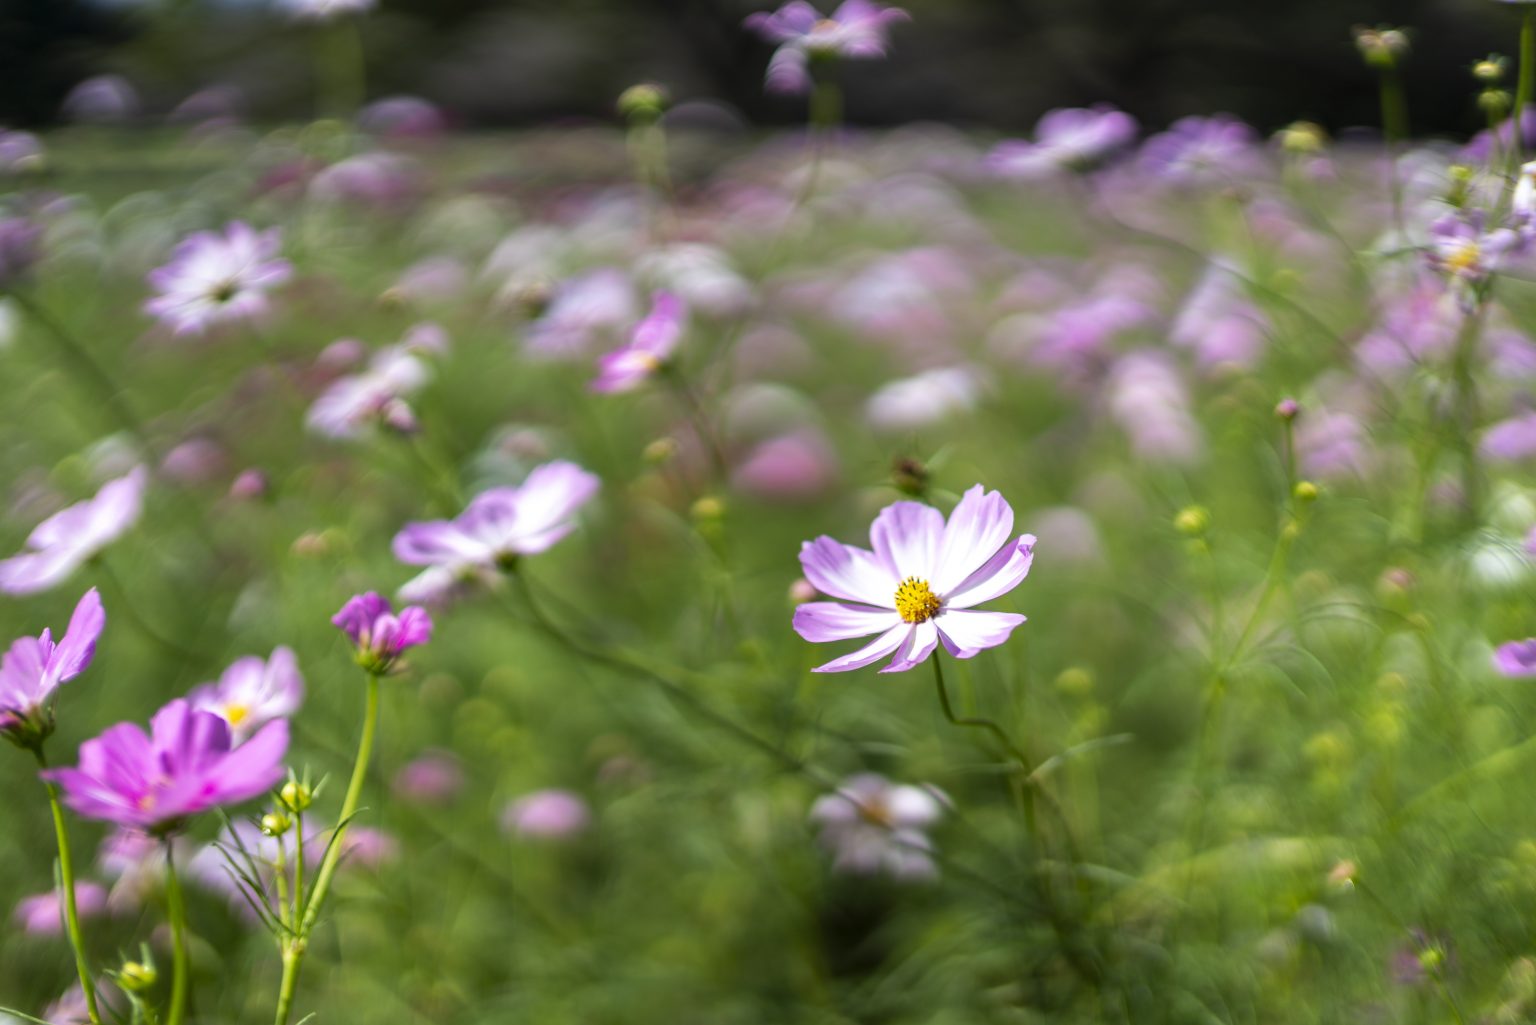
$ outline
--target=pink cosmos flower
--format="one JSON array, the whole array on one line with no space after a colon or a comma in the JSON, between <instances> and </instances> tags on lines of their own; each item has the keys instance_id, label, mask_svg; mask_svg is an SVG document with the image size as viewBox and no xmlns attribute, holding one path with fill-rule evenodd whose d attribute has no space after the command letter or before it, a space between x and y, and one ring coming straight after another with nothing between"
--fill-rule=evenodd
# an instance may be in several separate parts
<instances>
[{"instance_id":1,"label":"pink cosmos flower","mask_svg":"<svg viewBox=\"0 0 1536 1025\"><path fill-rule=\"evenodd\" d=\"M651 311L634 329L626 345L600 358L598 375L589 386L592 391L600 393L616 393L634 390L665 366L674 353L685 329L687 312L681 300L670 292L660 291L653 294Z\"/></svg>"},{"instance_id":2,"label":"pink cosmos flower","mask_svg":"<svg viewBox=\"0 0 1536 1025\"><path fill-rule=\"evenodd\" d=\"M517 799L508 805L502 817L502 827L507 831L527 839L558 839L573 836L585 830L590 823L591 813L585 801L578 795L567 790L549 789L534 792Z\"/></svg>"},{"instance_id":3,"label":"pink cosmos flower","mask_svg":"<svg viewBox=\"0 0 1536 1025\"><path fill-rule=\"evenodd\" d=\"M866 59L886 56L888 26L892 23L909 19L909 15L900 8L884 8L867 0L847 0L829 17L823 17L817 9L803 0L792 0L773 13L756 13L746 18L745 25L778 46L769 63L766 76L767 88L774 92L801 93L808 91L812 83L810 61L834 58Z\"/></svg>"},{"instance_id":4,"label":"pink cosmos flower","mask_svg":"<svg viewBox=\"0 0 1536 1025\"><path fill-rule=\"evenodd\" d=\"M64 930L63 894L58 889L47 893L25 898L17 906L13 917L26 933L36 935L61 935ZM78 882L75 887L76 907L79 917L84 920L100 916L107 909L107 890L95 882Z\"/></svg>"},{"instance_id":5,"label":"pink cosmos flower","mask_svg":"<svg viewBox=\"0 0 1536 1025\"><path fill-rule=\"evenodd\" d=\"M816 672L846 671L866 666L888 655L895 655L882 672L908 671L928 658L940 643L956 658L969 658L1004 641L1026 617L1010 613L971 611L972 607L1012 591L1029 573L1036 538L1028 533L1012 539L1013 510L999 492L987 492L978 484L966 492L946 522L940 511L918 502L897 502L881 511L871 528L872 551L845 545L825 536L803 545L800 560L806 577L820 592L842 601L805 603L795 608L793 624L800 636L811 642L829 642L876 634L876 639L856 651L817 667Z\"/></svg>"},{"instance_id":6,"label":"pink cosmos flower","mask_svg":"<svg viewBox=\"0 0 1536 1025\"><path fill-rule=\"evenodd\" d=\"M926 831L942 817L948 798L932 786L895 785L878 774L866 773L847 778L834 793L820 797L812 807L809 817L821 827L820 841L833 855L835 869L857 874L886 873L898 879L922 879L937 876L937 870L930 853L932 845Z\"/></svg>"},{"instance_id":7,"label":"pink cosmos flower","mask_svg":"<svg viewBox=\"0 0 1536 1025\"><path fill-rule=\"evenodd\" d=\"M1536 638L1507 642L1496 649L1492 659L1495 669L1504 676L1515 678L1536 677Z\"/></svg>"},{"instance_id":8,"label":"pink cosmos flower","mask_svg":"<svg viewBox=\"0 0 1536 1025\"><path fill-rule=\"evenodd\" d=\"M406 400L431 381L432 369L422 357L424 349L410 344L410 335L402 343L381 349L375 354L364 372L338 378L315 401L306 415L306 425L314 432L327 437L345 439L361 437L371 426L382 425L407 432L415 428L415 418Z\"/></svg>"},{"instance_id":9,"label":"pink cosmos flower","mask_svg":"<svg viewBox=\"0 0 1536 1025\"><path fill-rule=\"evenodd\" d=\"M24 637L16 640L0 659L0 732L12 738L39 741L52 732L52 714L48 707L49 700L60 685L79 675L91 662L106 619L98 592L93 587L77 603L63 638L56 645L46 627L39 637Z\"/></svg>"},{"instance_id":10,"label":"pink cosmos flower","mask_svg":"<svg viewBox=\"0 0 1536 1025\"><path fill-rule=\"evenodd\" d=\"M1107 104L1085 109L1072 108L1049 111L1036 126L1034 143L1012 140L997 145L985 160L987 168L1003 177L1025 180L1040 179L1066 171L1085 170L1132 143L1137 136L1138 124L1134 117Z\"/></svg>"},{"instance_id":11,"label":"pink cosmos flower","mask_svg":"<svg viewBox=\"0 0 1536 1025\"><path fill-rule=\"evenodd\" d=\"M212 712L225 720L229 726L235 746L244 742L260 728L273 720L292 716L301 706L304 696L304 683L293 649L280 645L266 661L257 656L248 656L237 660L226 669L217 683L205 684L192 691L188 699L194 709Z\"/></svg>"},{"instance_id":12,"label":"pink cosmos flower","mask_svg":"<svg viewBox=\"0 0 1536 1025\"><path fill-rule=\"evenodd\" d=\"M156 713L148 736L136 723L120 723L80 747L79 766L43 771L42 777L61 786L65 803L80 815L160 836L176 831L191 817L218 806L242 803L274 787L283 777L281 762L288 748L289 732L286 720L275 720L238 748L234 748L228 724L216 714L193 709L186 700L177 699Z\"/></svg>"},{"instance_id":13,"label":"pink cosmos flower","mask_svg":"<svg viewBox=\"0 0 1536 1025\"><path fill-rule=\"evenodd\" d=\"M288 261L276 258L282 242L277 228L260 233L243 222L230 222L222 234L206 231L193 234L178 244L169 262L149 274L149 283L160 293L146 302L143 309L179 334L201 334L214 325L226 321L259 319L269 311L268 291L290 279L292 268Z\"/></svg>"},{"instance_id":14,"label":"pink cosmos flower","mask_svg":"<svg viewBox=\"0 0 1536 1025\"><path fill-rule=\"evenodd\" d=\"M600 478L569 461L555 461L536 467L519 487L492 488L475 497L456 519L410 523L394 537L393 552L405 564L432 567L426 573L451 581L507 568L519 556L542 553L572 532L578 526L574 514L599 490ZM424 587L424 573L406 587Z\"/></svg>"},{"instance_id":15,"label":"pink cosmos flower","mask_svg":"<svg viewBox=\"0 0 1536 1025\"><path fill-rule=\"evenodd\" d=\"M401 768L393 778L392 789L397 796L409 801L425 804L441 804L453 800L463 789L465 778L461 760L449 750L433 750L425 752Z\"/></svg>"},{"instance_id":16,"label":"pink cosmos flower","mask_svg":"<svg viewBox=\"0 0 1536 1025\"><path fill-rule=\"evenodd\" d=\"M373 591L350 598L332 620L333 624L344 631L355 645L357 662L371 672L383 674L393 667L404 652L410 648L426 643L431 638L432 624L429 614L419 606L406 606L396 616L388 600Z\"/></svg>"},{"instance_id":17,"label":"pink cosmos flower","mask_svg":"<svg viewBox=\"0 0 1536 1025\"><path fill-rule=\"evenodd\" d=\"M0 561L0 591L17 595L32 594L50 589L65 580L82 565L135 524L141 515L143 495L149 472L141 466L103 486L94 497L64 509L45 520L34 529L27 539L25 552Z\"/></svg>"}]
</instances>

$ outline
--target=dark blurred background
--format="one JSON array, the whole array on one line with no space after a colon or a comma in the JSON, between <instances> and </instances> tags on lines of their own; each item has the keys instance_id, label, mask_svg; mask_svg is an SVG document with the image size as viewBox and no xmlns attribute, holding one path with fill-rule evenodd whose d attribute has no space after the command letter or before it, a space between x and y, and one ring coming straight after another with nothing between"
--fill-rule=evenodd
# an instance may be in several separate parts
<instances>
[{"instance_id":1,"label":"dark blurred background","mask_svg":"<svg viewBox=\"0 0 1536 1025\"><path fill-rule=\"evenodd\" d=\"M875 125L929 119L1014 132L1028 128L1046 108L1108 100L1156 127L1186 113L1230 110L1269 130L1302 116L1334 129L1377 123L1375 81L1354 53L1351 26L1384 24L1410 26L1415 49L1404 70L1416 132L1464 135L1480 125L1468 66L1491 51L1515 54L1520 6L1488 0L908 0L913 22L896 27L892 58L845 67L849 121ZM802 100L764 95L761 76L771 48L740 26L747 13L771 6L764 0L386 0L363 20L370 97L410 92L440 103L465 128L611 117L612 100L625 86L646 78L667 84L678 99L711 98L729 105L750 123L782 124L802 118ZM243 90L251 118L265 121L307 116L312 110L312 72L317 33L258 0L0 0L0 123L36 127L59 119L61 98L82 78L109 72L127 75L153 115L202 86L229 82Z\"/></svg>"}]
</instances>

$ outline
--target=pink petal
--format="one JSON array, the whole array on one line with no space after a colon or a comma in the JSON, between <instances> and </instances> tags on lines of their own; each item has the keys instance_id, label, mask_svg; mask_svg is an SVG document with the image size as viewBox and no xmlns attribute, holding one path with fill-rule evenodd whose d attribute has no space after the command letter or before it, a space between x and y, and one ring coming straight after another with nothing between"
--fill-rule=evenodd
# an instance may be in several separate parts
<instances>
[{"instance_id":1,"label":"pink petal","mask_svg":"<svg viewBox=\"0 0 1536 1025\"><path fill-rule=\"evenodd\" d=\"M914 628L902 621L861 649L815 668L813 672L843 672L864 667L890 654L900 646Z\"/></svg>"},{"instance_id":2,"label":"pink petal","mask_svg":"<svg viewBox=\"0 0 1536 1025\"><path fill-rule=\"evenodd\" d=\"M1002 644L1016 627L1025 622L1026 616L1011 613L946 610L933 620L947 651L957 658L967 659L986 649Z\"/></svg>"},{"instance_id":3,"label":"pink petal","mask_svg":"<svg viewBox=\"0 0 1536 1025\"><path fill-rule=\"evenodd\" d=\"M881 511L870 530L874 553L889 569L899 581L912 576L932 583L944 527L944 517L937 509L918 502L903 501L892 504Z\"/></svg>"},{"instance_id":4,"label":"pink petal","mask_svg":"<svg viewBox=\"0 0 1536 1025\"><path fill-rule=\"evenodd\" d=\"M1033 548L1037 539L1031 533L1020 536L1015 544L1003 547L995 556L963 582L955 591L945 597L946 608L966 608L991 600L1013 589L1026 577L1032 564Z\"/></svg>"},{"instance_id":5,"label":"pink petal","mask_svg":"<svg viewBox=\"0 0 1536 1025\"><path fill-rule=\"evenodd\" d=\"M832 597L883 608L894 608L894 596L900 580L868 551L843 544L823 535L814 541L803 543L800 559L806 579L820 592Z\"/></svg>"},{"instance_id":6,"label":"pink petal","mask_svg":"<svg viewBox=\"0 0 1536 1025\"><path fill-rule=\"evenodd\" d=\"M937 593L945 594L954 589L995 556L1011 535L1014 517L1011 507L999 492L988 492L979 484L969 489L952 512L944 529L935 576L930 582Z\"/></svg>"},{"instance_id":7,"label":"pink petal","mask_svg":"<svg viewBox=\"0 0 1536 1025\"><path fill-rule=\"evenodd\" d=\"M878 671L882 673L887 673L908 671L926 660L935 650L939 642L939 635L934 619L915 625L889 665Z\"/></svg>"},{"instance_id":8,"label":"pink petal","mask_svg":"<svg viewBox=\"0 0 1536 1025\"><path fill-rule=\"evenodd\" d=\"M808 602L796 607L793 620L794 629L804 639L815 643L843 640L885 632L901 622L897 613L889 610L850 606L833 602Z\"/></svg>"}]
</instances>

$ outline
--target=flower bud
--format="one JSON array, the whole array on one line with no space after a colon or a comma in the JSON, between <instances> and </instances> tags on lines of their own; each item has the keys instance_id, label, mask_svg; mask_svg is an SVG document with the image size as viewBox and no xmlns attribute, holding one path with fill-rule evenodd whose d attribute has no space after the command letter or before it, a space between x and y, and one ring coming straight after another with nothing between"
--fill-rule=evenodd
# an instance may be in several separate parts
<instances>
[{"instance_id":1,"label":"flower bud","mask_svg":"<svg viewBox=\"0 0 1536 1025\"><path fill-rule=\"evenodd\" d=\"M645 124L653 123L659 118L668 106L670 98L666 88L654 83L640 83L626 89L619 97L616 106L620 115L630 121Z\"/></svg>"},{"instance_id":2,"label":"flower bud","mask_svg":"<svg viewBox=\"0 0 1536 1025\"><path fill-rule=\"evenodd\" d=\"M791 584L788 594L791 604L797 605L814 600L818 597L818 592L812 584L803 578L799 578Z\"/></svg>"},{"instance_id":3,"label":"flower bud","mask_svg":"<svg viewBox=\"0 0 1536 1025\"><path fill-rule=\"evenodd\" d=\"M1289 154L1300 156L1314 155L1322 152L1326 146L1327 136L1322 127L1310 121L1296 121L1277 132L1275 138L1283 151Z\"/></svg>"},{"instance_id":4,"label":"flower bud","mask_svg":"<svg viewBox=\"0 0 1536 1025\"><path fill-rule=\"evenodd\" d=\"M1173 520L1173 525L1178 532L1189 537L1202 537L1209 527L1210 519L1209 511L1205 507L1197 505L1191 505L1180 511Z\"/></svg>"},{"instance_id":5,"label":"flower bud","mask_svg":"<svg viewBox=\"0 0 1536 1025\"><path fill-rule=\"evenodd\" d=\"M158 974L153 964L145 962L127 961L115 974L114 979L122 989L130 993L143 993L152 988L158 980Z\"/></svg>"},{"instance_id":6,"label":"flower bud","mask_svg":"<svg viewBox=\"0 0 1536 1025\"><path fill-rule=\"evenodd\" d=\"M646 445L642 452L642 456L646 462L656 465L661 465L671 461L675 456L678 450L678 444L675 439L667 437L654 440Z\"/></svg>"},{"instance_id":7,"label":"flower bud","mask_svg":"<svg viewBox=\"0 0 1536 1025\"><path fill-rule=\"evenodd\" d=\"M1296 483L1293 492L1293 496L1299 503L1311 503L1319 497L1320 492L1318 486L1311 481L1303 480Z\"/></svg>"},{"instance_id":8,"label":"flower bud","mask_svg":"<svg viewBox=\"0 0 1536 1025\"><path fill-rule=\"evenodd\" d=\"M1081 667L1069 667L1061 672L1054 681L1055 688L1063 697L1080 698L1085 697L1093 691L1094 685L1094 680L1090 671Z\"/></svg>"},{"instance_id":9,"label":"flower bud","mask_svg":"<svg viewBox=\"0 0 1536 1025\"><path fill-rule=\"evenodd\" d=\"M1285 422L1292 422L1298 417L1301 410L1300 404L1293 398L1288 397L1281 400L1275 407L1275 416Z\"/></svg>"},{"instance_id":10,"label":"flower bud","mask_svg":"<svg viewBox=\"0 0 1536 1025\"><path fill-rule=\"evenodd\" d=\"M931 476L926 466L917 458L903 457L896 460L891 469L891 482L898 491L915 498L923 498L927 493L930 484Z\"/></svg>"},{"instance_id":11,"label":"flower bud","mask_svg":"<svg viewBox=\"0 0 1536 1025\"><path fill-rule=\"evenodd\" d=\"M1394 68L1402 57L1407 56L1410 48L1408 38L1402 30L1383 27L1372 29L1357 26L1354 30L1355 43L1367 65L1382 69Z\"/></svg>"},{"instance_id":12,"label":"flower bud","mask_svg":"<svg viewBox=\"0 0 1536 1025\"><path fill-rule=\"evenodd\" d=\"M1479 82L1485 85L1491 85L1502 81L1505 71L1507 61L1500 55L1489 55L1488 57L1475 63L1472 67L1473 77Z\"/></svg>"},{"instance_id":13,"label":"flower bud","mask_svg":"<svg viewBox=\"0 0 1536 1025\"><path fill-rule=\"evenodd\" d=\"M292 820L282 812L274 811L264 815L260 821L260 829L264 836L277 837L286 834L292 826Z\"/></svg>"},{"instance_id":14,"label":"flower bud","mask_svg":"<svg viewBox=\"0 0 1536 1025\"><path fill-rule=\"evenodd\" d=\"M719 498L714 496L704 496L695 501L690 509L690 515L696 522L705 523L717 521L724 516L726 509L725 503Z\"/></svg>"},{"instance_id":15,"label":"flower bud","mask_svg":"<svg viewBox=\"0 0 1536 1025\"><path fill-rule=\"evenodd\" d=\"M280 788L279 799L283 807L294 813L300 813L308 809L313 801L313 790L308 784L291 779Z\"/></svg>"},{"instance_id":16,"label":"flower bud","mask_svg":"<svg viewBox=\"0 0 1536 1025\"><path fill-rule=\"evenodd\" d=\"M1479 108L1487 114L1495 118L1503 118L1511 108L1512 102L1511 94L1505 90L1489 88L1480 92L1477 101Z\"/></svg>"}]
</instances>

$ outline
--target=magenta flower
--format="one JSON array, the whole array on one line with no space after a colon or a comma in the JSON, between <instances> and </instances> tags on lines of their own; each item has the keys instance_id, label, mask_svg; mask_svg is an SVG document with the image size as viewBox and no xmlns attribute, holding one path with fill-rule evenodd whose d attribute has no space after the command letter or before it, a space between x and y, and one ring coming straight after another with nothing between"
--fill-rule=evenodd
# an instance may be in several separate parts
<instances>
[{"instance_id":1,"label":"magenta flower","mask_svg":"<svg viewBox=\"0 0 1536 1025\"><path fill-rule=\"evenodd\" d=\"M0 560L0 591L18 596L47 590L64 581L82 565L135 524L142 513L142 499L149 472L141 466L103 486L94 497L64 509L40 523L27 538L25 551L8 559Z\"/></svg>"},{"instance_id":2,"label":"magenta flower","mask_svg":"<svg viewBox=\"0 0 1536 1025\"><path fill-rule=\"evenodd\" d=\"M796 607L792 624L801 637L812 642L829 642L876 634L876 639L856 651L816 668L816 672L846 671L866 666L890 654L895 656L881 672L907 671L928 658L940 643L956 658L967 658L1004 642L1025 617L1009 613L970 611L972 607L1013 590L1029 572L1036 537L1028 534L1012 539L1013 510L998 492L987 492L979 484L967 491L946 522L939 510L917 502L897 502L881 511L871 528L872 551L845 545L825 536L803 545L800 558L806 578L822 593L842 601L805 603Z\"/></svg>"},{"instance_id":3,"label":"magenta flower","mask_svg":"<svg viewBox=\"0 0 1536 1025\"><path fill-rule=\"evenodd\" d=\"M64 900L60 889L22 899L18 904L13 917L26 933L36 935L61 935L64 931ZM98 917L107 910L108 896L105 887L93 882L80 882L75 885L76 906L79 917L83 920Z\"/></svg>"},{"instance_id":4,"label":"magenta flower","mask_svg":"<svg viewBox=\"0 0 1536 1025\"><path fill-rule=\"evenodd\" d=\"M888 27L892 23L909 19L909 15L900 8L885 8L866 0L847 0L829 17L823 17L817 9L803 0L792 0L774 13L753 13L744 24L778 46L769 63L766 78L767 88L774 92L801 93L808 91L812 83L810 67L812 61L839 58L862 59L882 57L886 54Z\"/></svg>"},{"instance_id":5,"label":"magenta flower","mask_svg":"<svg viewBox=\"0 0 1536 1025\"><path fill-rule=\"evenodd\" d=\"M238 659L225 670L217 683L205 684L192 691L188 698L194 709L212 712L224 719L229 726L235 745L243 743L260 728L271 721L292 716L300 707L304 698L304 683L294 652L285 645L275 649L268 660L253 655Z\"/></svg>"},{"instance_id":6,"label":"magenta flower","mask_svg":"<svg viewBox=\"0 0 1536 1025\"><path fill-rule=\"evenodd\" d=\"M676 349L685 328L687 311L677 296L669 292L659 291L653 294L651 311L634 329L626 345L600 358L598 375L589 386L592 391L602 393L626 392L637 388L666 365Z\"/></svg>"},{"instance_id":7,"label":"magenta flower","mask_svg":"<svg viewBox=\"0 0 1536 1025\"><path fill-rule=\"evenodd\" d=\"M392 789L397 796L412 802L426 804L442 804L452 801L464 788L465 776L460 759L448 750L432 750L423 753L401 768L393 778Z\"/></svg>"},{"instance_id":8,"label":"magenta flower","mask_svg":"<svg viewBox=\"0 0 1536 1025\"><path fill-rule=\"evenodd\" d=\"M866 773L847 778L834 793L820 797L813 805L809 817L821 827L820 841L833 855L835 869L856 874L875 874L883 872L901 880L933 878L937 873L927 832L943 815L948 798L932 786L896 785L878 774Z\"/></svg>"},{"instance_id":9,"label":"magenta flower","mask_svg":"<svg viewBox=\"0 0 1536 1025\"><path fill-rule=\"evenodd\" d=\"M1514 678L1536 677L1536 638L1512 641L1499 646L1495 651L1492 660L1495 669L1504 676Z\"/></svg>"},{"instance_id":10,"label":"magenta flower","mask_svg":"<svg viewBox=\"0 0 1536 1025\"><path fill-rule=\"evenodd\" d=\"M53 731L53 715L49 701L59 686L79 675L91 662L106 619L98 592L93 588L84 595L77 604L63 638L55 645L47 628L39 637L24 637L16 640L0 659L0 733L25 746L36 746Z\"/></svg>"},{"instance_id":11,"label":"magenta flower","mask_svg":"<svg viewBox=\"0 0 1536 1025\"><path fill-rule=\"evenodd\" d=\"M519 556L541 553L571 533L578 526L574 513L597 493L601 479L569 461L554 461L535 468L521 486L493 488L476 496L456 519L410 523L395 536L392 547L397 558L406 564L432 567L407 585L407 589L425 587L429 578L449 581L468 578L510 567Z\"/></svg>"},{"instance_id":12,"label":"magenta flower","mask_svg":"<svg viewBox=\"0 0 1536 1025\"><path fill-rule=\"evenodd\" d=\"M222 233L196 232L178 244L169 262L149 274L149 284L160 293L146 302L143 309L179 334L199 334L224 321L260 319L269 309L268 291L290 279L292 265L276 256L282 243L277 228L260 233L243 222L231 222Z\"/></svg>"},{"instance_id":13,"label":"magenta flower","mask_svg":"<svg viewBox=\"0 0 1536 1025\"><path fill-rule=\"evenodd\" d=\"M271 789L283 778L282 760L288 748L289 732L286 720L273 721L240 747L234 749L229 726L219 715L193 709L187 701L178 698L156 713L149 736L135 723L120 723L81 745L78 766L43 771L42 777L61 786L65 803L80 815L162 837L181 828L189 818L218 806L238 804Z\"/></svg>"},{"instance_id":14,"label":"magenta flower","mask_svg":"<svg viewBox=\"0 0 1536 1025\"><path fill-rule=\"evenodd\" d=\"M381 675L393 668L402 654L410 648L426 643L431 638L432 624L429 614L420 606L406 606L395 616L388 600L373 591L350 598L343 607L332 619L333 624L344 631L353 642L358 663L370 672Z\"/></svg>"}]
</instances>

